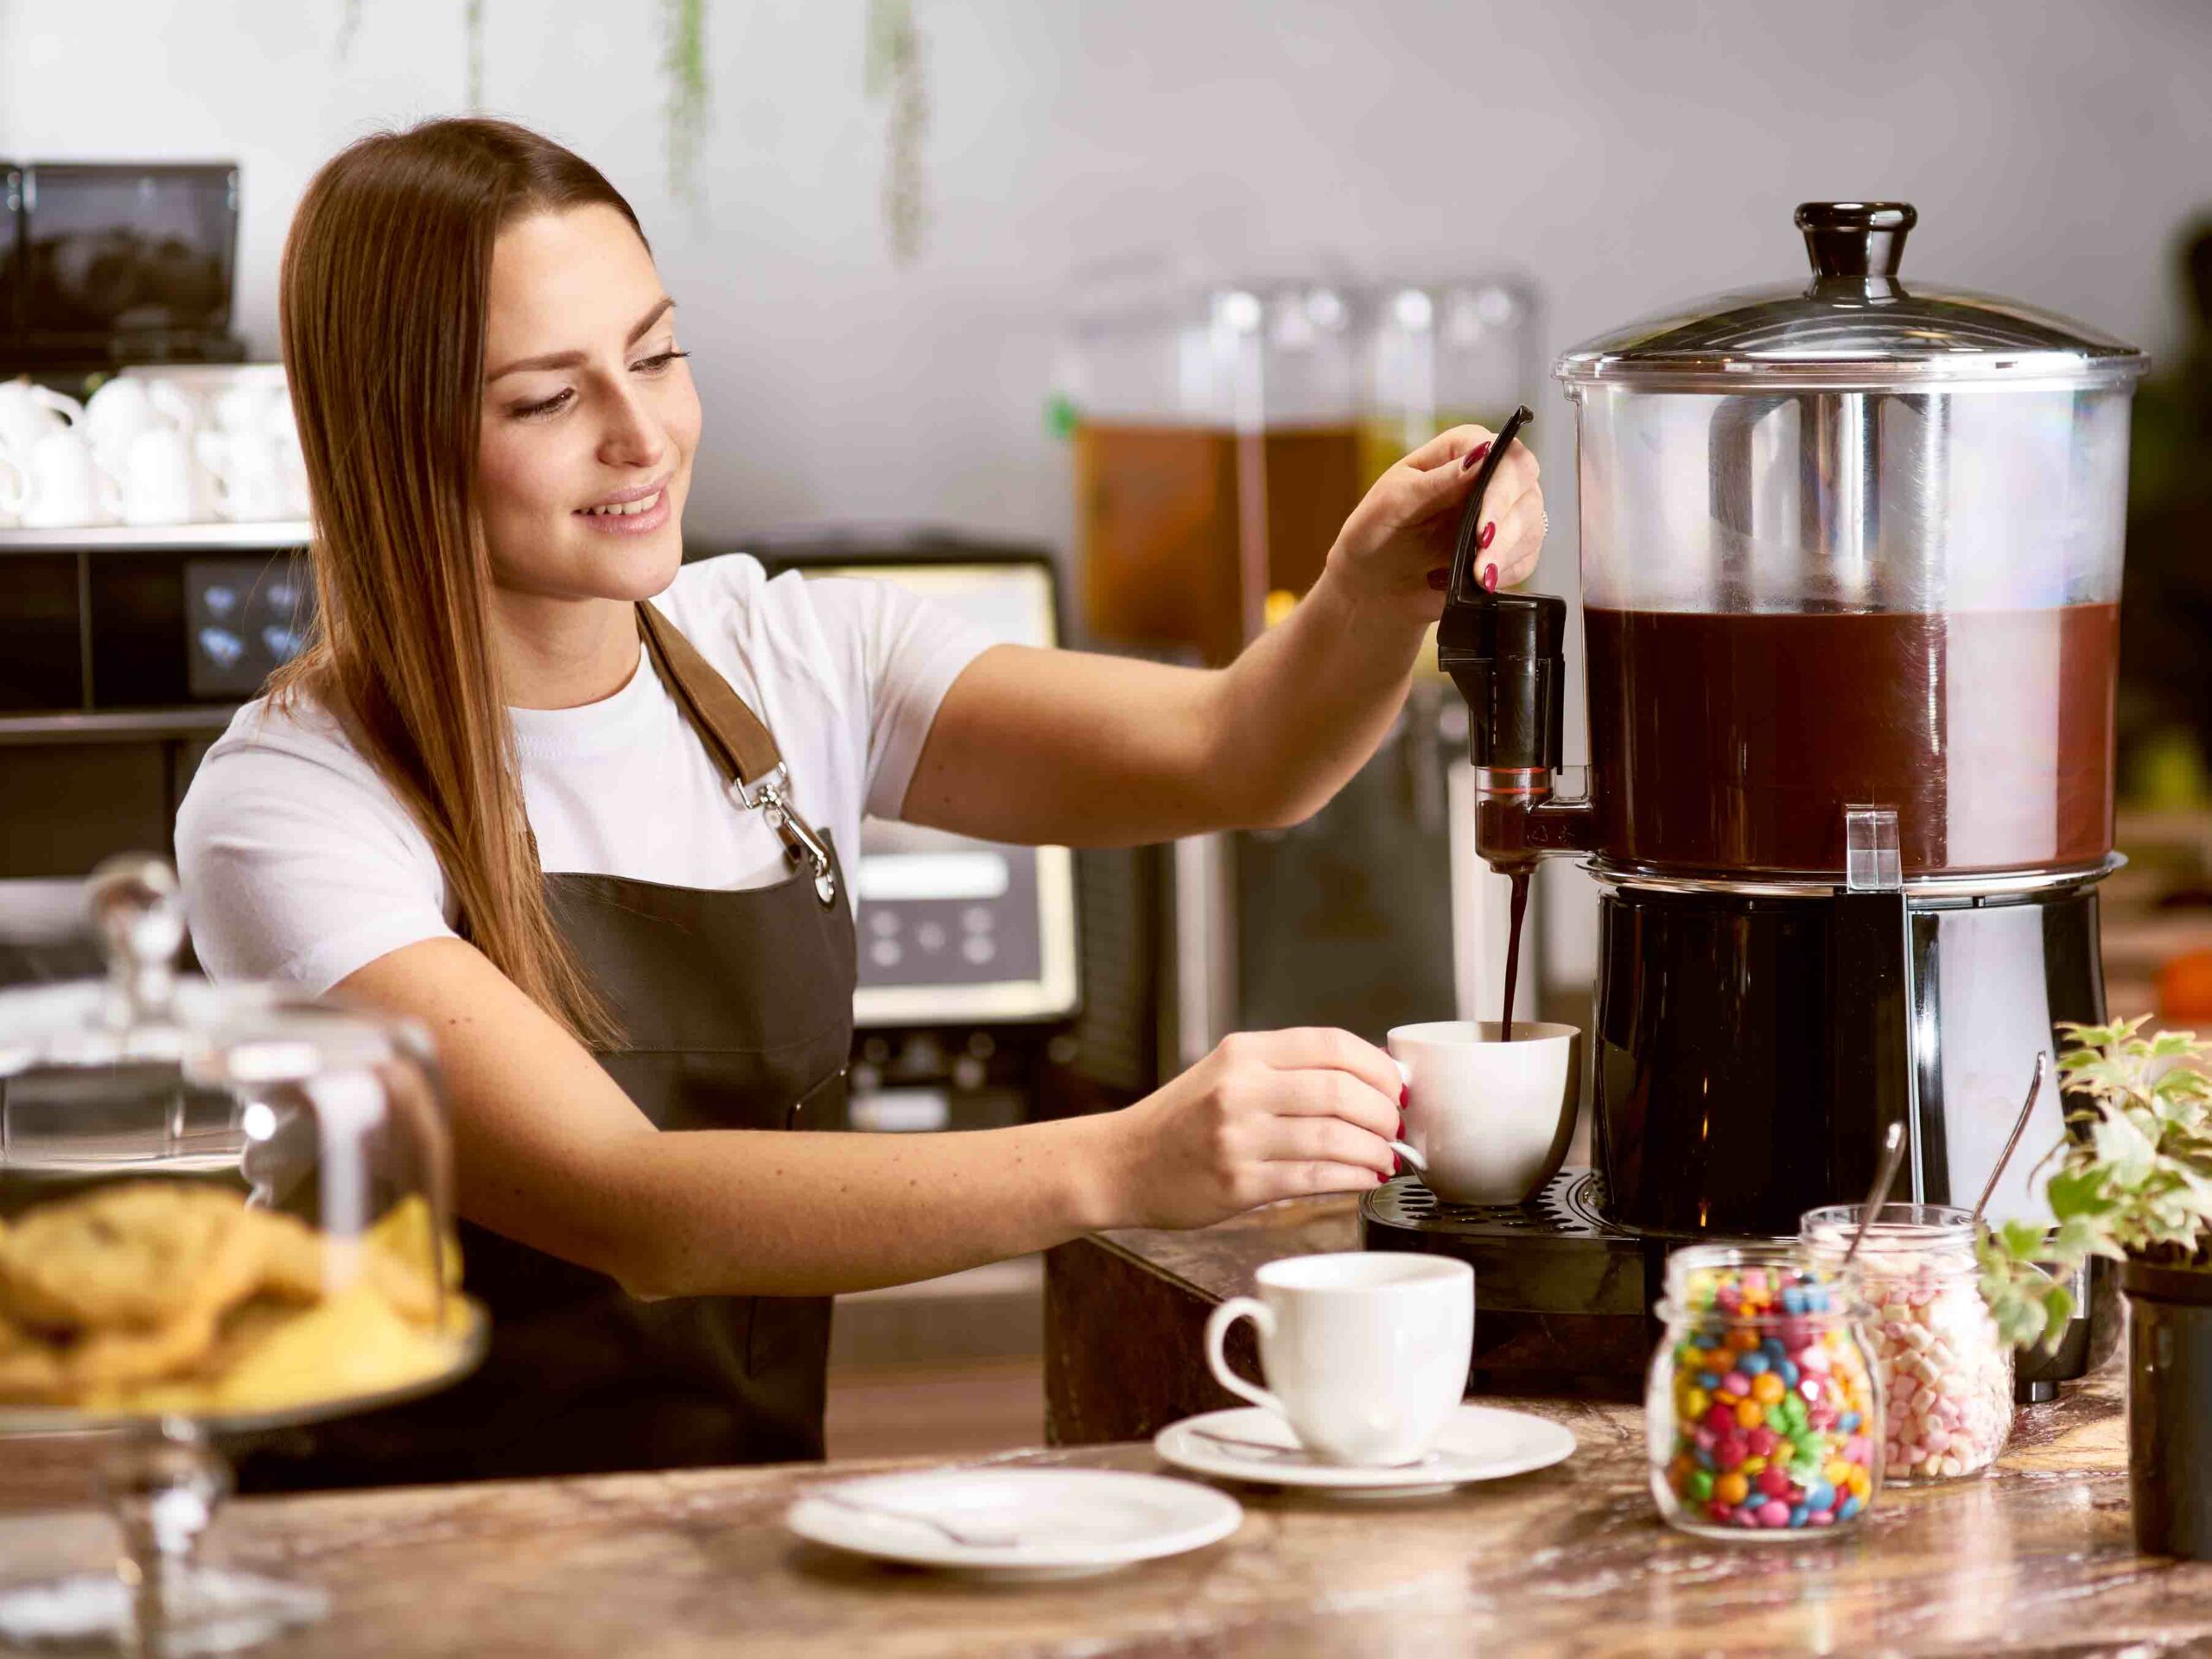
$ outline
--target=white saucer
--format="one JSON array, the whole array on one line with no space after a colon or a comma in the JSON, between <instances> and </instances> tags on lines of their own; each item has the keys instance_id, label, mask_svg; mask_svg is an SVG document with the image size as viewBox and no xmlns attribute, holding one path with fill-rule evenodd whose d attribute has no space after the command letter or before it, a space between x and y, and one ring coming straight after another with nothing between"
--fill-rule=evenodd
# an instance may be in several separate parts
<instances>
[{"instance_id":1,"label":"white saucer","mask_svg":"<svg viewBox=\"0 0 2212 1659\"><path fill-rule=\"evenodd\" d=\"M1194 1483L1140 1473L1081 1469L988 1468L946 1470L861 1478L810 1489L794 1502L785 1518L791 1530L811 1541L885 1560L1012 1580L1083 1576L1201 1548L1230 1535L1241 1524L1243 1508L1225 1493Z\"/></svg>"},{"instance_id":2,"label":"white saucer","mask_svg":"<svg viewBox=\"0 0 2212 1659\"><path fill-rule=\"evenodd\" d=\"M1561 1426L1532 1414L1463 1402L1446 1421L1424 1460L1399 1467L1350 1465L1318 1461L1300 1447L1288 1423L1274 1414L1258 1408L1224 1409L1185 1419L1161 1430L1153 1442L1161 1458L1179 1468L1217 1478L1330 1491L1348 1497L1406 1497L1444 1492L1463 1484L1501 1478L1550 1466L1568 1458L1577 1447L1573 1433Z\"/></svg>"}]
</instances>

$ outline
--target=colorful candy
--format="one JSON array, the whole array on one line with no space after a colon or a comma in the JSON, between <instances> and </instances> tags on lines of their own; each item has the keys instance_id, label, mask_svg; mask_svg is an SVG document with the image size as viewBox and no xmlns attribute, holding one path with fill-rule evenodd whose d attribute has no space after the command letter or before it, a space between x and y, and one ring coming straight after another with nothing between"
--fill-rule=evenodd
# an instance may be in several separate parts
<instances>
[{"instance_id":1,"label":"colorful candy","mask_svg":"<svg viewBox=\"0 0 2212 1659\"><path fill-rule=\"evenodd\" d=\"M1695 1246L1679 1252L1669 1264L1667 1340L1655 1357L1648 1404L1655 1497L1667 1520L1691 1530L1802 1536L1836 1529L1861 1515L1878 1486L1878 1446L1866 1427L1879 1421L1872 1371L1840 1288L1802 1252L1784 1247Z\"/></svg>"}]
</instances>

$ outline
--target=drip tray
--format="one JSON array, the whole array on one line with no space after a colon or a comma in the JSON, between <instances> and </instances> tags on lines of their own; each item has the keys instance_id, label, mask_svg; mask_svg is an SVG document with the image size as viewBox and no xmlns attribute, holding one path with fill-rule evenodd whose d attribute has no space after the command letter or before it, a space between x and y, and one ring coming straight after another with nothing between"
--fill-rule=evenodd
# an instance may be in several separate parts
<instances>
[{"instance_id":1,"label":"drip tray","mask_svg":"<svg viewBox=\"0 0 2212 1659\"><path fill-rule=\"evenodd\" d=\"M1361 1198L1362 1246L1369 1249L1415 1251L1465 1259L1476 1273L1476 1317L1471 1387L1481 1392L1557 1392L1620 1398L1636 1397L1660 1330L1648 1311L1661 1295L1669 1241L1620 1231L1600 1218L1598 1180L1587 1168L1562 1170L1534 1200L1519 1206L1465 1206L1440 1199L1413 1176L1398 1177Z\"/></svg>"},{"instance_id":2,"label":"drip tray","mask_svg":"<svg viewBox=\"0 0 2212 1659\"><path fill-rule=\"evenodd\" d=\"M1593 1171L1571 1168L1560 1171L1533 1200L1521 1205L1465 1205L1440 1198L1413 1175L1392 1180L1362 1199L1363 1222L1460 1236L1572 1237L1636 1242L1636 1236L1607 1224L1599 1212L1599 1182Z\"/></svg>"}]
</instances>

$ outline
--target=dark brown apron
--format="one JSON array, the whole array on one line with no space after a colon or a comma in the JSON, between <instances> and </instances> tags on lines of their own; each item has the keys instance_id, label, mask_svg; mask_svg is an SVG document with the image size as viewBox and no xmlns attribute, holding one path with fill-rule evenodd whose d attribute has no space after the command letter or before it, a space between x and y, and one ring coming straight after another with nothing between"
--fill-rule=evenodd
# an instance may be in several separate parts
<instances>
[{"instance_id":1,"label":"dark brown apron","mask_svg":"<svg viewBox=\"0 0 2212 1659\"><path fill-rule=\"evenodd\" d=\"M465 1285L492 1313L491 1351L474 1376L423 1402L320 1426L302 1439L253 1447L239 1459L241 1488L257 1490L547 1475L820 1459L830 1304L827 1298L686 1297L641 1302L606 1276L463 1223ZM661 1130L801 1128L841 1105L850 1042L856 943L844 881L832 847L788 809L781 758L767 729L727 683L650 604L638 607L647 652L733 788L733 811L764 810L797 869L783 881L760 889L700 890L602 875L556 873L544 878L553 918L619 1020L626 1046L597 1057L639 1109Z\"/></svg>"}]
</instances>

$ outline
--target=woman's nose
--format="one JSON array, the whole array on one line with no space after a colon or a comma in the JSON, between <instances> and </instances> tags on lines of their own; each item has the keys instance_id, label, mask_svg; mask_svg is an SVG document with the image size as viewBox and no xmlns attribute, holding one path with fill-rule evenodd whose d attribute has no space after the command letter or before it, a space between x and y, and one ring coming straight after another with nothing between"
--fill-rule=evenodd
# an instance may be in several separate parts
<instances>
[{"instance_id":1,"label":"woman's nose","mask_svg":"<svg viewBox=\"0 0 2212 1659\"><path fill-rule=\"evenodd\" d=\"M608 421L600 445L600 459L609 465L649 467L659 461L666 449L666 438L662 426L634 396L620 393L609 407Z\"/></svg>"}]
</instances>

